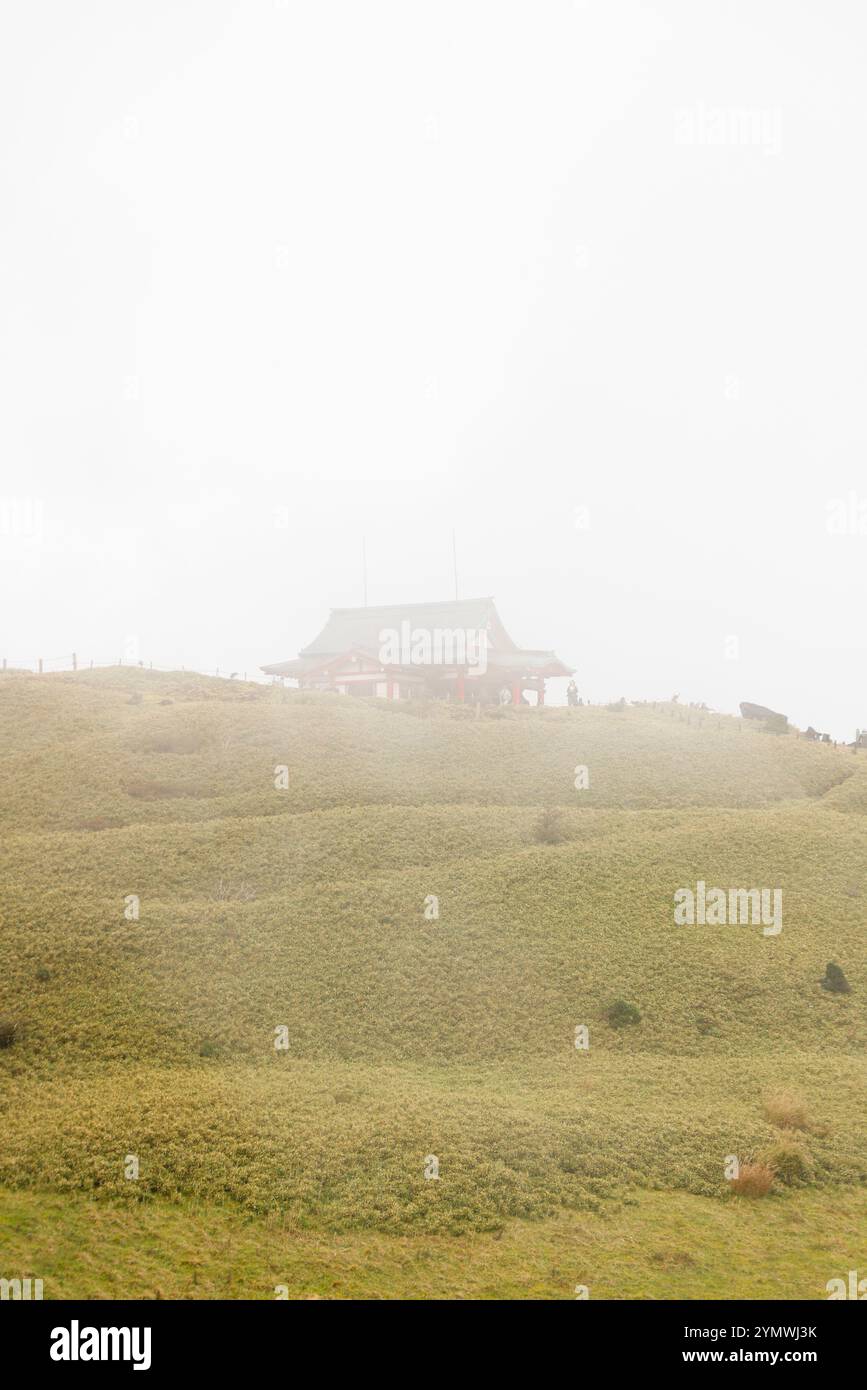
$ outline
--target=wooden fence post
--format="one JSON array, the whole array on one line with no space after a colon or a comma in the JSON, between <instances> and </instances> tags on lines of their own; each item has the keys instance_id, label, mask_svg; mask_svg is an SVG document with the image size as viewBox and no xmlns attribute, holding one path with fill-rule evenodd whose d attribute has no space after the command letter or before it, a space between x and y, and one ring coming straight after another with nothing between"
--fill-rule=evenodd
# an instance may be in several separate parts
<instances>
[{"instance_id":1,"label":"wooden fence post","mask_svg":"<svg viewBox=\"0 0 867 1390\"><path fill-rule=\"evenodd\" d=\"M43 659L40 657L38 660L38 673L41 674L43 673Z\"/></svg>"},{"instance_id":2,"label":"wooden fence post","mask_svg":"<svg viewBox=\"0 0 867 1390\"><path fill-rule=\"evenodd\" d=\"M77 671L77 658L76 653L72 653L72 667L73 671Z\"/></svg>"}]
</instances>

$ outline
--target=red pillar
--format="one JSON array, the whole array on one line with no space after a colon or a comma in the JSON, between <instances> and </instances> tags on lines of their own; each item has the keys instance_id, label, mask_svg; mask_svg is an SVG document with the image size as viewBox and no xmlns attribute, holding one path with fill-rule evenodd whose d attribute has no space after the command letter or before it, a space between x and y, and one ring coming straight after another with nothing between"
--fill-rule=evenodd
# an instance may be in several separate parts
<instances>
[{"instance_id":1,"label":"red pillar","mask_svg":"<svg viewBox=\"0 0 867 1390\"><path fill-rule=\"evenodd\" d=\"M514 706L520 704L521 698L521 682L518 680L513 680L512 687L512 702Z\"/></svg>"},{"instance_id":2,"label":"red pillar","mask_svg":"<svg viewBox=\"0 0 867 1390\"><path fill-rule=\"evenodd\" d=\"M387 682L386 699L391 700L394 698L393 693L393 681L388 678Z\"/></svg>"},{"instance_id":3,"label":"red pillar","mask_svg":"<svg viewBox=\"0 0 867 1390\"><path fill-rule=\"evenodd\" d=\"M465 701L465 678L463 673L457 675L456 688L456 692L457 700L462 703Z\"/></svg>"}]
</instances>

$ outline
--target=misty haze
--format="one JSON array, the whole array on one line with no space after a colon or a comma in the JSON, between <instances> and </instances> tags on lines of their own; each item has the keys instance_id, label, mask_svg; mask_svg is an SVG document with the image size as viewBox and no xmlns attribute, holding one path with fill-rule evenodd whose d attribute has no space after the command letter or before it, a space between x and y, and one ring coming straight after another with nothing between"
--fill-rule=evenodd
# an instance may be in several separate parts
<instances>
[{"instance_id":1,"label":"misty haze","mask_svg":"<svg viewBox=\"0 0 867 1390\"><path fill-rule=\"evenodd\" d=\"M369 1299L820 1300L867 1297L865 1108L867 844L867 437L863 401L867 364L865 15L850 3L417 3L41 0L5 7L0 27L3 186L0 457L0 821L0 1293L5 1300Z\"/></svg>"}]
</instances>

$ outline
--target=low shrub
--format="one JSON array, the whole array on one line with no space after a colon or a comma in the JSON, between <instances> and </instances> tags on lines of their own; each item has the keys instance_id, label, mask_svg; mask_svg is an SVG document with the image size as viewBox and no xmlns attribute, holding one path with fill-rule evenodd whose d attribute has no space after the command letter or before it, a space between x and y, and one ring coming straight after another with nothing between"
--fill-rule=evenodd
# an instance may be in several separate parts
<instances>
[{"instance_id":1,"label":"low shrub","mask_svg":"<svg viewBox=\"0 0 867 1390\"><path fill-rule=\"evenodd\" d=\"M411 717L429 719L434 717L433 702L425 699L391 700L381 698L377 700L376 708L389 713L407 715Z\"/></svg>"},{"instance_id":2,"label":"low shrub","mask_svg":"<svg viewBox=\"0 0 867 1390\"><path fill-rule=\"evenodd\" d=\"M187 755L200 752L208 746L208 738L202 733L195 730L181 730L172 732L164 732L145 741L141 746L144 753L157 754L168 754Z\"/></svg>"},{"instance_id":3,"label":"low shrub","mask_svg":"<svg viewBox=\"0 0 867 1390\"><path fill-rule=\"evenodd\" d=\"M3 1017L0 1021L0 1048L10 1048L15 1039L17 1031L17 1025L13 1020Z\"/></svg>"},{"instance_id":4,"label":"low shrub","mask_svg":"<svg viewBox=\"0 0 867 1390\"><path fill-rule=\"evenodd\" d=\"M257 895L254 887L244 880L235 881L221 876L217 885L214 897L216 901L239 901L246 902L255 900Z\"/></svg>"},{"instance_id":5,"label":"low shrub","mask_svg":"<svg viewBox=\"0 0 867 1390\"><path fill-rule=\"evenodd\" d=\"M606 1017L610 1025L615 1028L638 1024L641 1020L641 1015L636 1006L622 999L618 999L611 1004L606 1012Z\"/></svg>"},{"instance_id":6,"label":"low shrub","mask_svg":"<svg viewBox=\"0 0 867 1390\"><path fill-rule=\"evenodd\" d=\"M147 781L130 784L125 788L127 795L140 800L156 800L187 797L196 798L205 798L211 794L209 790L199 785L186 785L154 781Z\"/></svg>"},{"instance_id":7,"label":"low shrub","mask_svg":"<svg viewBox=\"0 0 867 1390\"><path fill-rule=\"evenodd\" d=\"M535 838L538 843L555 844L561 843L568 839L562 813L558 808L546 808L540 815L535 827Z\"/></svg>"},{"instance_id":8,"label":"low shrub","mask_svg":"<svg viewBox=\"0 0 867 1390\"><path fill-rule=\"evenodd\" d=\"M787 733L789 727L787 717L776 713L773 717L766 720L763 727L765 732L776 735L783 735Z\"/></svg>"},{"instance_id":9,"label":"low shrub","mask_svg":"<svg viewBox=\"0 0 867 1390\"><path fill-rule=\"evenodd\" d=\"M819 982L823 988L830 992L837 993L851 993L851 987L841 967L833 962L827 962L825 975Z\"/></svg>"},{"instance_id":10,"label":"low shrub","mask_svg":"<svg viewBox=\"0 0 867 1390\"><path fill-rule=\"evenodd\" d=\"M738 1177L732 1180L730 1184L731 1189L736 1195L751 1198L760 1198L766 1196L771 1189L775 1179L775 1172L769 1165L759 1162L741 1164Z\"/></svg>"},{"instance_id":11,"label":"low shrub","mask_svg":"<svg viewBox=\"0 0 867 1390\"><path fill-rule=\"evenodd\" d=\"M796 1185L810 1182L814 1175L814 1168L810 1156L802 1145L792 1140L784 1140L764 1151L760 1156L761 1163L771 1168L778 1179L786 1185Z\"/></svg>"},{"instance_id":12,"label":"low shrub","mask_svg":"<svg viewBox=\"0 0 867 1390\"><path fill-rule=\"evenodd\" d=\"M780 1128L806 1130L810 1128L810 1123L807 1115L806 1104L802 1099L788 1092L781 1092L769 1096L764 1103L764 1113L769 1122Z\"/></svg>"}]
</instances>

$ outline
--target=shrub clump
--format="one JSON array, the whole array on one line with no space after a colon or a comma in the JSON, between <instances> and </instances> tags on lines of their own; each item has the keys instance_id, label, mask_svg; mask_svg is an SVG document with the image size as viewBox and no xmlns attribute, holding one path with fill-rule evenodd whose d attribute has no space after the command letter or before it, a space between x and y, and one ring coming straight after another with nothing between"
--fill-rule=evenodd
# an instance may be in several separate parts
<instances>
[{"instance_id":1,"label":"shrub clump","mask_svg":"<svg viewBox=\"0 0 867 1390\"><path fill-rule=\"evenodd\" d=\"M544 809L535 826L535 837L538 843L553 844L563 843L567 839L567 835L562 813L558 808L553 807Z\"/></svg>"},{"instance_id":2,"label":"shrub clump","mask_svg":"<svg viewBox=\"0 0 867 1390\"><path fill-rule=\"evenodd\" d=\"M245 880L235 882L221 876L214 896L217 901L254 901L256 897L256 889Z\"/></svg>"},{"instance_id":3,"label":"shrub clump","mask_svg":"<svg viewBox=\"0 0 867 1390\"><path fill-rule=\"evenodd\" d=\"M17 1031L17 1025L13 1020L6 1018L0 1018L0 1049L10 1047L13 1043L15 1039Z\"/></svg>"},{"instance_id":4,"label":"shrub clump","mask_svg":"<svg viewBox=\"0 0 867 1390\"><path fill-rule=\"evenodd\" d=\"M606 1017L609 1024L615 1028L638 1024L641 1020L641 1014L636 1006L620 998L610 1005L606 1012Z\"/></svg>"},{"instance_id":5,"label":"shrub clump","mask_svg":"<svg viewBox=\"0 0 867 1390\"><path fill-rule=\"evenodd\" d=\"M206 798L211 794L207 788L197 784L183 785L179 784L154 781L143 782L126 785L126 794L137 799L149 801L165 799L189 797L194 798Z\"/></svg>"},{"instance_id":6,"label":"shrub clump","mask_svg":"<svg viewBox=\"0 0 867 1390\"><path fill-rule=\"evenodd\" d=\"M837 993L851 993L851 987L841 967L833 962L827 962L825 975L819 982L823 988L830 992Z\"/></svg>"},{"instance_id":7,"label":"shrub clump","mask_svg":"<svg viewBox=\"0 0 867 1390\"><path fill-rule=\"evenodd\" d=\"M187 755L201 752L207 745L207 738L203 732L193 729L188 730L166 731L147 740L142 745L142 750L146 753Z\"/></svg>"},{"instance_id":8,"label":"shrub clump","mask_svg":"<svg viewBox=\"0 0 867 1390\"><path fill-rule=\"evenodd\" d=\"M770 734L779 735L783 735L787 733L789 728L787 717L781 714L774 714L771 718L767 719L764 724L764 730Z\"/></svg>"},{"instance_id":9,"label":"shrub clump","mask_svg":"<svg viewBox=\"0 0 867 1390\"><path fill-rule=\"evenodd\" d=\"M764 1113L769 1122L780 1128L789 1129L808 1130L810 1125L805 1102L800 1098L788 1092L781 1092L770 1096L764 1101Z\"/></svg>"},{"instance_id":10,"label":"shrub clump","mask_svg":"<svg viewBox=\"0 0 867 1390\"><path fill-rule=\"evenodd\" d=\"M738 1177L731 1180L731 1190L737 1195L750 1198L760 1198L766 1196L772 1187L775 1179L775 1172L768 1164L761 1162L741 1164Z\"/></svg>"},{"instance_id":11,"label":"shrub clump","mask_svg":"<svg viewBox=\"0 0 867 1390\"><path fill-rule=\"evenodd\" d=\"M812 1181L814 1174L813 1164L809 1154L800 1144L792 1140L784 1140L767 1150L760 1156L763 1164L767 1165L781 1182L787 1185L803 1184Z\"/></svg>"}]
</instances>

